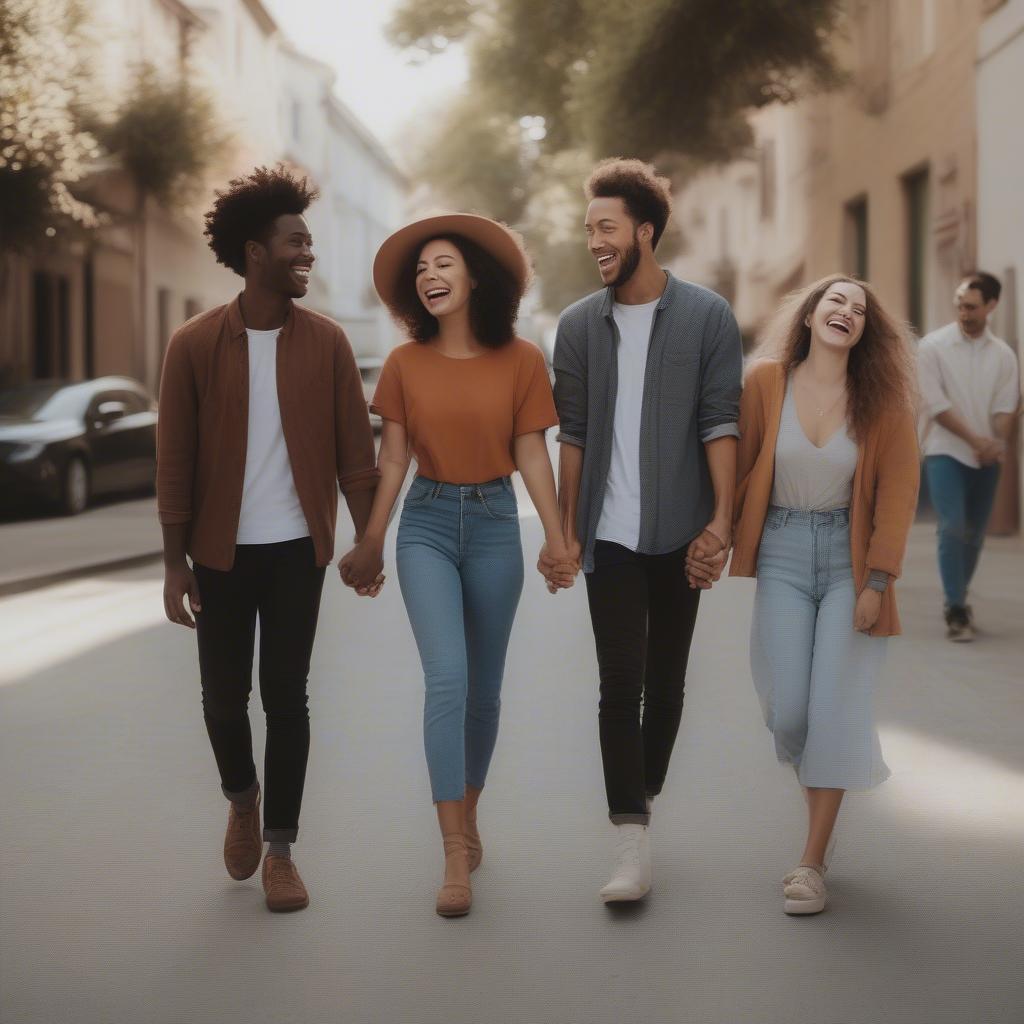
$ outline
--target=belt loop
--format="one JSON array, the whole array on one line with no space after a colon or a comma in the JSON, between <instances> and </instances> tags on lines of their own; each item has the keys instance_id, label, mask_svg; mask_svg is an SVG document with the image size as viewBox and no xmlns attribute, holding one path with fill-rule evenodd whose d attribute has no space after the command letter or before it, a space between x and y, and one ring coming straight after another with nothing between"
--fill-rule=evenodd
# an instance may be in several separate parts
<instances>
[{"instance_id":1,"label":"belt loop","mask_svg":"<svg viewBox=\"0 0 1024 1024\"><path fill-rule=\"evenodd\" d=\"M785 527L788 521L790 514L790 510L787 508L782 508L782 521L781 526Z\"/></svg>"},{"instance_id":2,"label":"belt loop","mask_svg":"<svg viewBox=\"0 0 1024 1024\"><path fill-rule=\"evenodd\" d=\"M477 500L483 503L483 495L479 484L475 484L474 489Z\"/></svg>"},{"instance_id":3,"label":"belt loop","mask_svg":"<svg viewBox=\"0 0 1024 1024\"><path fill-rule=\"evenodd\" d=\"M432 500L436 500L436 498L440 495L443 485L444 484L440 481L435 482L432 494Z\"/></svg>"}]
</instances>

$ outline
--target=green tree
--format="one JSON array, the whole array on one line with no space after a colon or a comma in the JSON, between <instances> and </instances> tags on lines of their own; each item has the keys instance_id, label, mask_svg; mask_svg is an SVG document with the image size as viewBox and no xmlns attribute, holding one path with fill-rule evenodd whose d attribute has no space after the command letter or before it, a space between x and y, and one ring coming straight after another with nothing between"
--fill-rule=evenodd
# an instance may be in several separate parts
<instances>
[{"instance_id":1,"label":"green tree","mask_svg":"<svg viewBox=\"0 0 1024 1024\"><path fill-rule=\"evenodd\" d=\"M769 103L793 101L802 90L831 87L842 80L829 46L841 13L841 0L622 0L617 4L588 0L403 0L387 29L392 43L422 61L456 43L465 46L471 68L467 99L438 120L423 153L445 155L416 161L416 170L447 202L464 208L467 195L489 194L489 213L506 210L531 242L544 286L543 305L553 309L597 282L582 245L578 223L568 239L561 225L566 205L578 221L581 182L595 159L616 154L653 160L677 182L705 163L730 159L750 144L749 111ZM506 200L508 177L526 204ZM511 139L521 138L516 160L507 159ZM683 243L679 236L665 235L665 250Z\"/></svg>"},{"instance_id":2,"label":"green tree","mask_svg":"<svg viewBox=\"0 0 1024 1024\"><path fill-rule=\"evenodd\" d=\"M132 181L135 193L134 216L137 283L136 287L135 328L138 339L146 339L146 298L149 286L147 230L150 200L167 209L186 207L203 185L208 170L230 141L221 125L212 98L194 84L186 69L169 79L160 76L152 66L144 63L136 69L132 86L110 120L97 125L96 133L106 150L117 159Z\"/></svg>"}]
</instances>

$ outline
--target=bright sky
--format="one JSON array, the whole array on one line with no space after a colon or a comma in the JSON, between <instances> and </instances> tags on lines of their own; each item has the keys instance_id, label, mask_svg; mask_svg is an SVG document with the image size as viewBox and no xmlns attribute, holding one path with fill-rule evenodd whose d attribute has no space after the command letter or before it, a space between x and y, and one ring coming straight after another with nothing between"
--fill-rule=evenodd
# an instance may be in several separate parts
<instances>
[{"instance_id":1,"label":"bright sky","mask_svg":"<svg viewBox=\"0 0 1024 1024\"><path fill-rule=\"evenodd\" d=\"M338 74L337 91L343 100L396 157L401 155L400 139L405 125L414 118L418 109L461 84L466 78L465 62L461 53L454 52L433 58L421 66L410 66L403 56L385 40L382 30L398 0L305 0L300 5L291 0L262 0L287 36L298 48L334 68Z\"/></svg>"}]
</instances>

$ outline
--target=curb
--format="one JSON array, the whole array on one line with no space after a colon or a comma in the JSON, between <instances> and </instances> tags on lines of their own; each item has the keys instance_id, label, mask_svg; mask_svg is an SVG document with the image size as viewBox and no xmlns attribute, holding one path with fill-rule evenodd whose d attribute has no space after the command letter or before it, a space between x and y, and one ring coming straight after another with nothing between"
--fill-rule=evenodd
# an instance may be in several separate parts
<instances>
[{"instance_id":1,"label":"curb","mask_svg":"<svg viewBox=\"0 0 1024 1024\"><path fill-rule=\"evenodd\" d=\"M33 577L18 579L0 583L0 598L26 593L62 582L102 573L127 569L149 564L158 561L162 558L162 550L159 550L111 560L59 570Z\"/></svg>"}]
</instances>

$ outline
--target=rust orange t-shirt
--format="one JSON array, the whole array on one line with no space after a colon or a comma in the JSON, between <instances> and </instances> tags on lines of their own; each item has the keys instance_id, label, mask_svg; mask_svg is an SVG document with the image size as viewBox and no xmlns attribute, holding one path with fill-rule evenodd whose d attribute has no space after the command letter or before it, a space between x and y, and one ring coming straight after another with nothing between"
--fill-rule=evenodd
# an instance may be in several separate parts
<instances>
[{"instance_id":1,"label":"rust orange t-shirt","mask_svg":"<svg viewBox=\"0 0 1024 1024\"><path fill-rule=\"evenodd\" d=\"M557 425L558 421L545 361L538 346L518 337L507 345L471 358L461 359L445 356L428 343L409 342L395 348L389 355L382 370L371 407L374 412L405 427L420 474L433 480L456 484L477 484L514 473L513 438Z\"/></svg>"}]
</instances>

